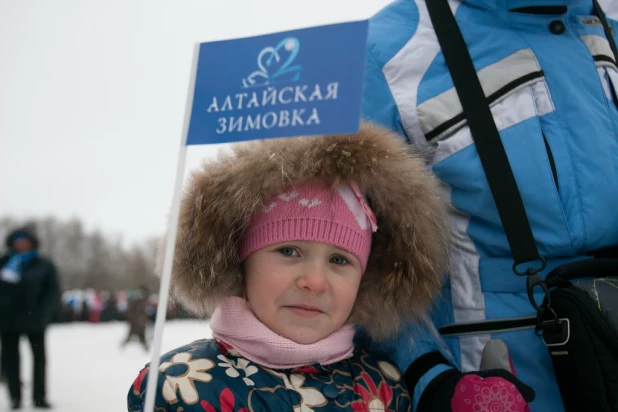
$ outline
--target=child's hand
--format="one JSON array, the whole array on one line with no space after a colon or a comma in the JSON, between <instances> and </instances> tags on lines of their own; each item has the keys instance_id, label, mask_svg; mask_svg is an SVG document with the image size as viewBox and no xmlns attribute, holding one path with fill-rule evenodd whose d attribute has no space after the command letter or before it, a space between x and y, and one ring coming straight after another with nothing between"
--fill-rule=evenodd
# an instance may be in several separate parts
<instances>
[{"instance_id":1,"label":"child's hand","mask_svg":"<svg viewBox=\"0 0 618 412\"><path fill-rule=\"evenodd\" d=\"M456 412L497 411L530 412L529 402L534 401L535 393L533 389L519 380L516 376L505 342L495 338L489 342L484 349L480 367L480 371L462 373L454 369L437 377L431 385L430 393L424 394L419 404L418 412L432 411L437 412Z\"/></svg>"},{"instance_id":2,"label":"child's hand","mask_svg":"<svg viewBox=\"0 0 618 412\"><path fill-rule=\"evenodd\" d=\"M482 410L496 411L530 412L529 404L535 397L534 391L510 373L504 370L497 369L477 372L463 375L457 383L451 401L451 412L470 412Z\"/></svg>"},{"instance_id":3,"label":"child's hand","mask_svg":"<svg viewBox=\"0 0 618 412\"><path fill-rule=\"evenodd\" d=\"M506 344L500 339L489 340L483 351L480 367L481 372L475 372L464 375L457 384L451 402L451 410L457 412L463 412L483 410L494 410L520 412L529 412L531 408L527 405L536 397L534 391L516 378L514 368Z\"/></svg>"},{"instance_id":4,"label":"child's hand","mask_svg":"<svg viewBox=\"0 0 618 412\"><path fill-rule=\"evenodd\" d=\"M533 401L535 397L534 390L522 382L509 372L502 369L496 369L463 373L453 369L437 378L428 387L420 400L417 412L473 412L485 410L493 411L494 410L520 412L530 412L528 403Z\"/></svg>"}]
</instances>

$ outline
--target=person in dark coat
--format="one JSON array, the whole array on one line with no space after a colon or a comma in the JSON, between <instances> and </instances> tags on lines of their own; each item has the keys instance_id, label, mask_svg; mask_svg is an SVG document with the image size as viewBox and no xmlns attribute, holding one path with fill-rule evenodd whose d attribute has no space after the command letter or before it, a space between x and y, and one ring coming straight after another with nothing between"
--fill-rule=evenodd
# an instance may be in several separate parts
<instances>
[{"instance_id":1,"label":"person in dark coat","mask_svg":"<svg viewBox=\"0 0 618 412\"><path fill-rule=\"evenodd\" d=\"M124 347L130 342L133 337L137 338L147 352L150 350L146 341L146 329L149 319L147 312L148 300L148 289L145 287L141 287L137 292L136 296L132 299L126 313L126 318L129 324L129 331L127 336L122 345Z\"/></svg>"},{"instance_id":2,"label":"person in dark coat","mask_svg":"<svg viewBox=\"0 0 618 412\"><path fill-rule=\"evenodd\" d=\"M6 376L13 410L21 409L21 396L19 343L21 335L26 335L29 339L33 354L33 401L36 408L50 409L51 407L46 398L46 379L45 332L59 307L60 291L58 276L54 263L38 254L39 241L32 231L25 229L19 229L9 234L6 243L9 254L0 258L0 330L3 370Z\"/></svg>"}]
</instances>

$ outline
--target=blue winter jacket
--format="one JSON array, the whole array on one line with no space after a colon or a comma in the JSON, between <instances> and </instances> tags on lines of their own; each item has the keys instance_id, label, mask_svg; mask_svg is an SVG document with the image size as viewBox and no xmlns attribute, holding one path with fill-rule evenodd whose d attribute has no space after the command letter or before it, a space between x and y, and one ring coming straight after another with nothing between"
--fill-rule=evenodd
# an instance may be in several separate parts
<instances>
[{"instance_id":1,"label":"blue winter jacket","mask_svg":"<svg viewBox=\"0 0 618 412\"><path fill-rule=\"evenodd\" d=\"M576 259L586 258L589 252L618 244L618 68L599 19L593 15L593 0L450 0L493 114L522 197L540 253L548 260L543 275L558 265ZM526 295L525 280L512 273L513 259L488 184L423 0L397 0L370 19L363 111L365 117L400 133L412 145L433 149L432 169L444 183L444 192L456 207L451 216L456 241L451 276L432 318L437 329L452 324L482 323L488 320L524 319L536 315ZM530 327L437 337L429 330L411 347L408 342L397 343L392 355L404 372L424 353L439 350L463 371L478 370L483 346L492 338L499 337L507 343L518 377L536 390L536 400L530 404L533 411L560 411L564 410L547 348ZM429 382L450 366L442 365L430 369L412 390L415 408ZM607 17L618 18L618 1L600 1ZM609 19L616 32L618 21ZM553 6L542 11L534 6Z\"/></svg>"}]
</instances>

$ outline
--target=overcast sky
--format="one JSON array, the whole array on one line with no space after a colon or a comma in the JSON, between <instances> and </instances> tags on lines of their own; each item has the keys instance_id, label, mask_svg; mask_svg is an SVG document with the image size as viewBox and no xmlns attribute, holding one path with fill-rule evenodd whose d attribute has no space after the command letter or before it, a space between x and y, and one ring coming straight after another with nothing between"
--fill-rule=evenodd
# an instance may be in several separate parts
<instances>
[{"instance_id":1,"label":"overcast sky","mask_svg":"<svg viewBox=\"0 0 618 412\"><path fill-rule=\"evenodd\" d=\"M128 244L163 232L171 202L194 43L249 36L318 25L365 19L386 5L391 0L200 0L0 0L0 216L30 217L56 216L62 219L80 217L89 231L98 228L108 235L122 236ZM202 159L216 153L218 146L190 146L186 171L198 167Z\"/></svg>"}]
</instances>

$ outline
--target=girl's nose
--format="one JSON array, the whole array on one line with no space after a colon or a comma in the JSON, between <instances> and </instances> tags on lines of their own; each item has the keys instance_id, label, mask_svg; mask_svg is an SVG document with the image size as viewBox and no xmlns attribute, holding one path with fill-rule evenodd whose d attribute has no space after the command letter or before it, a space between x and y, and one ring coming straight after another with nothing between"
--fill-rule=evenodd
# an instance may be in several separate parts
<instances>
[{"instance_id":1,"label":"girl's nose","mask_svg":"<svg viewBox=\"0 0 618 412\"><path fill-rule=\"evenodd\" d=\"M318 293L328 290L327 273L327 268L323 264L317 263L306 264L301 270L303 271L299 277L298 276L297 284L299 288L305 291Z\"/></svg>"}]
</instances>

